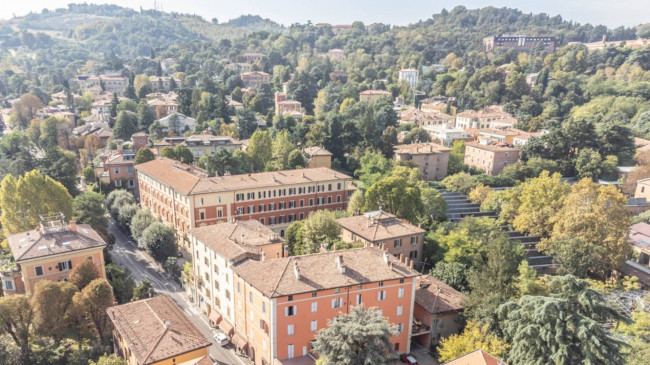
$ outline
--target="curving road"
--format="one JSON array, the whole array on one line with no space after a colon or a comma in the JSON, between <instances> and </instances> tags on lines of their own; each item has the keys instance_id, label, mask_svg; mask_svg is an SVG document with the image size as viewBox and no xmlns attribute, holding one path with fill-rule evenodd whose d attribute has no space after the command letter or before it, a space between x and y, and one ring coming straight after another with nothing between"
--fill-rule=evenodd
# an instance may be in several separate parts
<instances>
[{"instance_id":1,"label":"curving road","mask_svg":"<svg viewBox=\"0 0 650 365\"><path fill-rule=\"evenodd\" d=\"M115 236L115 244L111 252L113 262L124 268L129 268L132 278L138 283L145 278L153 284L157 294L167 294L181 307L187 316L205 336L214 343L213 337L217 330L210 327L206 316L200 313L199 309L192 305L187 299L185 293L177 282L167 276L158 265L148 255L137 249L136 245L122 232L118 229L113 219L109 219L108 232ZM252 363L246 358L236 354L232 344L226 347L213 344L210 348L210 355L215 364L224 365L248 365Z\"/></svg>"}]
</instances>

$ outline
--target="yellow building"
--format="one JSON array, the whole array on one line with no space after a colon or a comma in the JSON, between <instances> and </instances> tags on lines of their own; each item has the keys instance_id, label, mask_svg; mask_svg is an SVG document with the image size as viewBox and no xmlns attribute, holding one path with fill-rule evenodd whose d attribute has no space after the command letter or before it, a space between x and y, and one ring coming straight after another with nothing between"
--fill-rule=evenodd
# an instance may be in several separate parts
<instances>
[{"instance_id":1,"label":"yellow building","mask_svg":"<svg viewBox=\"0 0 650 365\"><path fill-rule=\"evenodd\" d=\"M384 90L365 90L359 94L360 98L360 101L365 102L373 102L378 100L383 97L393 98L392 97L392 93L388 91Z\"/></svg>"},{"instance_id":2,"label":"yellow building","mask_svg":"<svg viewBox=\"0 0 650 365\"><path fill-rule=\"evenodd\" d=\"M306 154L308 158L306 168L315 168L322 167L331 168L332 153L322 147L309 147L304 149L304 153Z\"/></svg>"},{"instance_id":3,"label":"yellow building","mask_svg":"<svg viewBox=\"0 0 650 365\"><path fill-rule=\"evenodd\" d=\"M107 245L100 235L87 224L76 224L75 220L67 224L61 214L49 217L42 217L40 226L33 230L16 234L7 238L16 266L3 268L0 272L2 280L4 295L31 294L37 282L45 280L54 281L66 280L71 270L82 262L89 260L95 264L101 277L105 279L103 248Z\"/></svg>"},{"instance_id":4,"label":"yellow building","mask_svg":"<svg viewBox=\"0 0 650 365\"><path fill-rule=\"evenodd\" d=\"M185 315L180 307L167 295L161 295L156 297L142 300L108 308L107 311L112 323L115 353L125 359L129 365L141 365L150 364L170 365L185 364L190 365L209 363L209 347L211 343Z\"/></svg>"}]
</instances>

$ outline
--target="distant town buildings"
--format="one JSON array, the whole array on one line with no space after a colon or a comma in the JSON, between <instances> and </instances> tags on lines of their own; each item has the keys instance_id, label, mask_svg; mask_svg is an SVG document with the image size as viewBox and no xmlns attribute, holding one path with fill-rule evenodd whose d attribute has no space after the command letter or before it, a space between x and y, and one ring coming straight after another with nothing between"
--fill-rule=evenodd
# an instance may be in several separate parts
<instances>
[{"instance_id":1,"label":"distant town buildings","mask_svg":"<svg viewBox=\"0 0 650 365\"><path fill-rule=\"evenodd\" d=\"M515 163L519 161L520 153L520 149L511 147L503 143L484 140L480 142L470 142L466 144L464 163L470 166L481 170L488 175L498 175L507 166Z\"/></svg>"},{"instance_id":2,"label":"distant town buildings","mask_svg":"<svg viewBox=\"0 0 650 365\"><path fill-rule=\"evenodd\" d=\"M225 150L232 153L236 150L241 149L241 144L238 140L228 136L215 136L209 133L204 132L204 133L192 135L187 137L183 137L184 142L180 143L188 147L197 160L204 155L211 155L216 153L220 150Z\"/></svg>"},{"instance_id":3,"label":"distant town buildings","mask_svg":"<svg viewBox=\"0 0 650 365\"><path fill-rule=\"evenodd\" d=\"M414 87L418 84L419 80L419 71L416 69L401 69L398 74L398 78L399 82L404 82L410 87Z\"/></svg>"},{"instance_id":4,"label":"distant town buildings","mask_svg":"<svg viewBox=\"0 0 650 365\"><path fill-rule=\"evenodd\" d=\"M483 39L484 49L487 53L497 48L512 49L518 51L530 51L537 46L543 47L548 53L552 53L555 51L556 43L555 37L543 36L529 36L521 34L504 34L494 37L487 37Z\"/></svg>"},{"instance_id":5,"label":"distant town buildings","mask_svg":"<svg viewBox=\"0 0 650 365\"><path fill-rule=\"evenodd\" d=\"M20 294L32 294L36 283L43 280L56 281L66 280L71 270L78 265L87 260L92 261L96 266L102 278L106 278L105 274L103 250L106 244L100 235L87 224L78 224L74 221L66 222L63 214L52 214L41 217L40 226L32 230L12 235L6 238L15 262L14 264L0 268L0 275L5 296Z\"/></svg>"},{"instance_id":6,"label":"distant town buildings","mask_svg":"<svg viewBox=\"0 0 650 365\"><path fill-rule=\"evenodd\" d=\"M178 135L182 135L185 130L194 130L196 119L192 118L179 113L173 113L160 119L159 122L164 128L167 131L171 130Z\"/></svg>"},{"instance_id":7,"label":"distant town buildings","mask_svg":"<svg viewBox=\"0 0 650 365\"><path fill-rule=\"evenodd\" d=\"M172 85L171 81L173 78L175 85L176 83L176 88L183 88L183 81L177 78L163 76L161 77L152 77L150 78L152 89L155 92L170 91Z\"/></svg>"},{"instance_id":8,"label":"distant town buildings","mask_svg":"<svg viewBox=\"0 0 650 365\"><path fill-rule=\"evenodd\" d=\"M307 157L307 168L318 168L320 167L331 168L332 153L327 150L323 147L317 146L312 147L306 147L303 151Z\"/></svg>"},{"instance_id":9,"label":"distant town buildings","mask_svg":"<svg viewBox=\"0 0 650 365\"><path fill-rule=\"evenodd\" d=\"M432 142L420 143L406 144L394 146L395 156L395 160L404 162L408 161L414 163L418 168L424 180L429 181L435 181L444 179L447 175L447 171L449 159L449 154L451 149Z\"/></svg>"},{"instance_id":10,"label":"distant town buildings","mask_svg":"<svg viewBox=\"0 0 650 365\"><path fill-rule=\"evenodd\" d=\"M345 60L345 54L343 50L339 49L332 49L327 52L327 56L328 56L333 60L338 61L336 62L341 62Z\"/></svg>"},{"instance_id":11,"label":"distant town buildings","mask_svg":"<svg viewBox=\"0 0 650 365\"><path fill-rule=\"evenodd\" d=\"M388 91L384 90L366 90L361 92L360 91L359 97L360 95L360 101L365 102L374 102L383 97L387 97L392 98L392 93Z\"/></svg>"},{"instance_id":12,"label":"distant town buildings","mask_svg":"<svg viewBox=\"0 0 650 365\"><path fill-rule=\"evenodd\" d=\"M129 85L129 77L113 76L96 76L78 75L76 79L78 83L82 93L93 87L99 87L103 91L112 93L123 94L126 89Z\"/></svg>"},{"instance_id":13,"label":"distant town buildings","mask_svg":"<svg viewBox=\"0 0 650 365\"><path fill-rule=\"evenodd\" d=\"M159 92L153 93L147 95L147 104L153 108L156 114L156 118L160 119L172 114L178 112L178 105L177 100L178 96L174 91L167 93L163 93Z\"/></svg>"},{"instance_id":14,"label":"distant town buildings","mask_svg":"<svg viewBox=\"0 0 650 365\"><path fill-rule=\"evenodd\" d=\"M297 119L301 119L304 114L301 110L302 107L301 102L294 100L287 99L287 95L286 92L275 92L275 115L290 115Z\"/></svg>"},{"instance_id":15,"label":"distant town buildings","mask_svg":"<svg viewBox=\"0 0 650 365\"><path fill-rule=\"evenodd\" d=\"M253 88L253 89L257 88L262 84L271 82L271 75L265 72L259 71L251 71L249 72L245 72L241 73L241 78L246 88Z\"/></svg>"},{"instance_id":16,"label":"distant town buildings","mask_svg":"<svg viewBox=\"0 0 650 365\"><path fill-rule=\"evenodd\" d=\"M422 258L422 250L425 230L411 224L407 221L397 217L390 213L379 210L363 213L365 214L338 219L337 221L341 227L341 232L340 237L343 241L350 242L360 242L367 246L375 246L385 250L392 255L399 257L404 257L414 262L420 262Z\"/></svg>"},{"instance_id":17,"label":"distant town buildings","mask_svg":"<svg viewBox=\"0 0 650 365\"><path fill-rule=\"evenodd\" d=\"M264 56L264 54L260 53L245 53L239 56L239 57L242 61L246 63L251 64L261 61L261 60Z\"/></svg>"}]
</instances>

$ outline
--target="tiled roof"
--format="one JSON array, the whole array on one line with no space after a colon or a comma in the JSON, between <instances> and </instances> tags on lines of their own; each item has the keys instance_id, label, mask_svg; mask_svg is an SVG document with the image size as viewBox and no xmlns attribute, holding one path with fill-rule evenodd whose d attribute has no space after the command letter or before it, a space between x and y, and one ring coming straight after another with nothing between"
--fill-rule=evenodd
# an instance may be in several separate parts
<instances>
[{"instance_id":1,"label":"tiled roof","mask_svg":"<svg viewBox=\"0 0 650 365\"><path fill-rule=\"evenodd\" d=\"M260 246L282 243L285 241L269 228L256 220L247 220L245 221L225 222L191 229L189 233L223 257L231 261L235 262L246 257L248 252L261 255Z\"/></svg>"},{"instance_id":2,"label":"tiled roof","mask_svg":"<svg viewBox=\"0 0 650 365\"><path fill-rule=\"evenodd\" d=\"M394 146L395 153L404 154L406 153L414 155L417 154L427 154L447 152L451 151L451 149L440 145L435 143L430 142L428 143L418 143L399 145Z\"/></svg>"},{"instance_id":3,"label":"tiled roof","mask_svg":"<svg viewBox=\"0 0 650 365\"><path fill-rule=\"evenodd\" d=\"M264 76L268 76L270 77L271 75L265 72L261 71L251 71L249 72L245 72L241 73L241 76L250 76L255 75Z\"/></svg>"},{"instance_id":4,"label":"tiled roof","mask_svg":"<svg viewBox=\"0 0 650 365\"><path fill-rule=\"evenodd\" d=\"M155 297L108 308L107 312L116 329L121 335L125 343L140 364L150 364L203 348L210 346L211 344L185 315L179 306L167 295L162 295Z\"/></svg>"},{"instance_id":5,"label":"tiled roof","mask_svg":"<svg viewBox=\"0 0 650 365\"><path fill-rule=\"evenodd\" d=\"M242 189L264 188L271 187L280 187L284 185L315 183L322 181L343 180L352 179L349 176L325 167L317 168L268 172L212 177L208 178L204 173L199 173L195 167L194 172L190 171L190 166L181 164L173 160L162 158L137 165L136 169L170 186L185 195L232 191Z\"/></svg>"},{"instance_id":6,"label":"tiled roof","mask_svg":"<svg viewBox=\"0 0 650 365\"><path fill-rule=\"evenodd\" d=\"M361 92L360 91L360 95L392 95L392 93L388 91L384 90L366 90Z\"/></svg>"},{"instance_id":7,"label":"tiled roof","mask_svg":"<svg viewBox=\"0 0 650 365\"><path fill-rule=\"evenodd\" d=\"M187 141L199 141L203 142L218 141L225 141L229 144L239 144L238 140L228 136L217 136L207 133L201 133L203 134L198 134L189 136L184 139Z\"/></svg>"},{"instance_id":8,"label":"tiled roof","mask_svg":"<svg viewBox=\"0 0 650 365\"><path fill-rule=\"evenodd\" d=\"M416 290L415 302L424 308L428 312L433 314L454 311L458 311L464 309L464 301L468 298L464 295L443 282L430 275L423 275L420 279L421 281L420 288Z\"/></svg>"},{"instance_id":9,"label":"tiled roof","mask_svg":"<svg viewBox=\"0 0 650 365\"><path fill-rule=\"evenodd\" d=\"M361 248L267 260L263 261L247 260L233 266L233 270L265 295L270 298L309 292L402 278L419 276L419 273L409 268L390 254L385 255L388 265L384 260L384 252L376 247ZM339 256L345 268L344 274L340 271L336 261ZM296 268L300 275L300 279L295 275Z\"/></svg>"},{"instance_id":10,"label":"tiled roof","mask_svg":"<svg viewBox=\"0 0 650 365\"><path fill-rule=\"evenodd\" d=\"M101 247L106 246L105 242L96 231L86 224L76 224L76 232L66 228L56 232L43 233L41 229L28 231L16 234L9 237L7 239L13 255L16 262L43 257L68 253L95 247Z\"/></svg>"},{"instance_id":11,"label":"tiled roof","mask_svg":"<svg viewBox=\"0 0 650 365\"><path fill-rule=\"evenodd\" d=\"M132 135L132 137L148 137L149 135L145 132L137 132Z\"/></svg>"},{"instance_id":12,"label":"tiled roof","mask_svg":"<svg viewBox=\"0 0 650 365\"><path fill-rule=\"evenodd\" d=\"M327 150L323 147L317 146L313 146L315 147L308 147L304 149L304 151L307 155L312 156L332 156L332 153Z\"/></svg>"},{"instance_id":13,"label":"tiled roof","mask_svg":"<svg viewBox=\"0 0 650 365\"><path fill-rule=\"evenodd\" d=\"M444 365L507 365L501 362L500 360L488 353L480 349L479 349L467 354L443 364Z\"/></svg>"},{"instance_id":14,"label":"tiled roof","mask_svg":"<svg viewBox=\"0 0 650 365\"><path fill-rule=\"evenodd\" d=\"M394 215L383 211L376 211L374 212L368 212L362 215L338 219L337 221L341 227L371 242L381 241L388 239L417 234L426 232L426 231L411 224L404 220L398 218Z\"/></svg>"},{"instance_id":15,"label":"tiled roof","mask_svg":"<svg viewBox=\"0 0 650 365\"><path fill-rule=\"evenodd\" d=\"M484 144L476 142L467 142L466 145L467 146L473 147L490 151L520 151L520 149L514 148L511 147L505 144L500 143Z\"/></svg>"}]
</instances>

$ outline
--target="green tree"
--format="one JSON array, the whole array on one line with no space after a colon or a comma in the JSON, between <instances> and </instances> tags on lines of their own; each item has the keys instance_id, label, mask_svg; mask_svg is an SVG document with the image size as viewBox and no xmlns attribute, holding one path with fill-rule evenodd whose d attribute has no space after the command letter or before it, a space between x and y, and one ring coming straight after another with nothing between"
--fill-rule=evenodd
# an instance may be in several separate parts
<instances>
[{"instance_id":1,"label":"green tree","mask_svg":"<svg viewBox=\"0 0 650 365\"><path fill-rule=\"evenodd\" d=\"M145 279L146 280L143 280L134 288L133 295L134 300L139 300L153 297L155 295L155 291L153 286L151 282Z\"/></svg>"},{"instance_id":2,"label":"green tree","mask_svg":"<svg viewBox=\"0 0 650 365\"><path fill-rule=\"evenodd\" d=\"M309 214L308 218L303 221L302 237L303 247L302 254L313 253L319 252L320 244L337 238L340 232L340 228L336 220L335 214L327 210L318 210Z\"/></svg>"},{"instance_id":3,"label":"green tree","mask_svg":"<svg viewBox=\"0 0 650 365\"><path fill-rule=\"evenodd\" d=\"M404 138L402 142L405 144L418 143L430 142L431 138L428 132L425 130L421 128L413 128Z\"/></svg>"},{"instance_id":4,"label":"green tree","mask_svg":"<svg viewBox=\"0 0 650 365\"><path fill-rule=\"evenodd\" d=\"M272 154L272 140L268 131L256 131L251 137L247 153L251 156L253 164L253 169L255 172L259 172L263 171Z\"/></svg>"},{"instance_id":5,"label":"green tree","mask_svg":"<svg viewBox=\"0 0 650 365\"><path fill-rule=\"evenodd\" d=\"M600 176L601 172L602 164L602 156L596 151L588 148L580 151L576 159L575 166L578 178L587 178L592 180L596 180Z\"/></svg>"},{"instance_id":6,"label":"green tree","mask_svg":"<svg viewBox=\"0 0 650 365\"><path fill-rule=\"evenodd\" d=\"M123 110L118 113L113 131L113 140L120 139L126 141L130 140L131 136L138 130L136 128L138 123L137 116L134 112L128 111Z\"/></svg>"},{"instance_id":7,"label":"green tree","mask_svg":"<svg viewBox=\"0 0 650 365\"><path fill-rule=\"evenodd\" d=\"M394 160L385 157L380 152L374 151L367 151L360 160L361 165L360 168L355 171L355 176L361 180L365 188L368 188L383 177L390 175L395 166Z\"/></svg>"},{"instance_id":8,"label":"green tree","mask_svg":"<svg viewBox=\"0 0 650 365\"><path fill-rule=\"evenodd\" d=\"M98 361L89 360L89 365L128 365L128 363L122 358L117 355L113 354L109 355L105 354L103 355L96 360Z\"/></svg>"},{"instance_id":9,"label":"green tree","mask_svg":"<svg viewBox=\"0 0 650 365\"><path fill-rule=\"evenodd\" d=\"M301 168L305 167L306 163L305 157L301 151L297 149L293 149L289 154L287 158L287 168L290 169L294 169Z\"/></svg>"},{"instance_id":10,"label":"green tree","mask_svg":"<svg viewBox=\"0 0 650 365\"><path fill-rule=\"evenodd\" d=\"M506 303L499 308L498 313L505 340L512 345L506 359L509 363L548 364L590 363L595 364L624 364L621 349L622 343L611 336L599 322L619 319L623 317L605 304L603 298L593 290L588 289L588 282L571 276L554 277L549 283L550 296L524 296L513 302Z\"/></svg>"},{"instance_id":11,"label":"green tree","mask_svg":"<svg viewBox=\"0 0 650 365\"><path fill-rule=\"evenodd\" d=\"M130 301L133 295L135 284L134 279L130 276L130 272L128 269L124 269L113 263L106 265L107 278L113 289L114 296L118 303L126 303Z\"/></svg>"},{"instance_id":12,"label":"green tree","mask_svg":"<svg viewBox=\"0 0 650 365\"><path fill-rule=\"evenodd\" d=\"M413 222L415 222L422 212L423 208L420 192L418 186L402 177L394 177L390 176L380 180L375 183L366 191L365 198L365 209L366 211L379 209L380 206L386 211Z\"/></svg>"},{"instance_id":13,"label":"green tree","mask_svg":"<svg viewBox=\"0 0 650 365\"><path fill-rule=\"evenodd\" d=\"M138 130L144 131L148 131L150 127L156 119L156 115L154 110L144 99L138 104L137 108Z\"/></svg>"},{"instance_id":14,"label":"green tree","mask_svg":"<svg viewBox=\"0 0 650 365\"><path fill-rule=\"evenodd\" d=\"M101 233L106 233L108 222L106 215L107 211L104 206L105 199L103 194L94 192L88 192L76 196L73 201L73 217L78 223L90 224L92 228Z\"/></svg>"},{"instance_id":15,"label":"green tree","mask_svg":"<svg viewBox=\"0 0 650 365\"><path fill-rule=\"evenodd\" d=\"M19 349L19 360L21 365L31 365L30 356L31 354L30 329L33 319L33 312L28 299L25 295L16 295L12 296L0 297L0 333L9 335Z\"/></svg>"},{"instance_id":16,"label":"green tree","mask_svg":"<svg viewBox=\"0 0 650 365\"><path fill-rule=\"evenodd\" d=\"M137 113L138 108L138 104L135 101L131 100L124 100L120 102L119 102L116 109L118 114L122 111L129 111L135 113Z\"/></svg>"},{"instance_id":17,"label":"green tree","mask_svg":"<svg viewBox=\"0 0 650 365\"><path fill-rule=\"evenodd\" d=\"M134 80L134 84L135 92L139 98L145 98L147 94L152 93L152 87L151 82L148 76L144 74L140 74L135 76Z\"/></svg>"},{"instance_id":18,"label":"green tree","mask_svg":"<svg viewBox=\"0 0 650 365\"><path fill-rule=\"evenodd\" d=\"M133 239L137 241L141 238L142 232L152 224L157 221L149 211L144 209L139 209L136 213L132 218L130 224L130 230L132 234Z\"/></svg>"},{"instance_id":19,"label":"green tree","mask_svg":"<svg viewBox=\"0 0 650 365\"><path fill-rule=\"evenodd\" d=\"M107 196L105 202L105 206L108 211L115 217L117 214L117 210L121 205L126 204L131 204L135 203L135 201L132 194L125 190L121 189L117 189L110 192ZM114 210L114 204L118 208ZM115 211L115 213L112 212Z\"/></svg>"},{"instance_id":20,"label":"green tree","mask_svg":"<svg viewBox=\"0 0 650 365\"><path fill-rule=\"evenodd\" d=\"M465 142L461 140L457 140L453 142L452 151L450 151L447 171L448 175L453 175L463 171L466 169L466 165L464 164Z\"/></svg>"},{"instance_id":21,"label":"green tree","mask_svg":"<svg viewBox=\"0 0 650 365\"><path fill-rule=\"evenodd\" d=\"M272 142L272 155L270 164L273 170L284 170L288 168L287 160L290 152L295 149L295 145L290 141L289 137L289 133L286 129L281 131L277 132Z\"/></svg>"},{"instance_id":22,"label":"green tree","mask_svg":"<svg viewBox=\"0 0 650 365\"><path fill-rule=\"evenodd\" d=\"M258 127L256 118L255 113L251 110L244 108L237 110L236 114L237 128L241 139L247 139L251 137Z\"/></svg>"},{"instance_id":23,"label":"green tree","mask_svg":"<svg viewBox=\"0 0 650 365\"><path fill-rule=\"evenodd\" d=\"M442 196L439 191L433 188L420 187L420 191L423 208L423 215L428 218L432 221L441 221L446 219L447 204L445 199Z\"/></svg>"},{"instance_id":24,"label":"green tree","mask_svg":"<svg viewBox=\"0 0 650 365\"><path fill-rule=\"evenodd\" d=\"M389 355L394 351L389 337L397 335L397 327L391 324L374 309L367 309L362 306L354 306L349 313L341 313L336 321L330 321L327 326L319 331L314 342L314 350L320 355L327 359L324 364L359 365L371 365L388 364Z\"/></svg>"},{"instance_id":25,"label":"green tree","mask_svg":"<svg viewBox=\"0 0 650 365\"><path fill-rule=\"evenodd\" d=\"M552 220L554 216L562 207L565 199L568 195L570 191L570 186L562 179L560 174L556 173L549 177L549 172L545 171L537 178L531 179L521 184L520 203L513 225L515 229L536 236L549 237L553 229Z\"/></svg>"},{"instance_id":26,"label":"green tree","mask_svg":"<svg viewBox=\"0 0 650 365\"><path fill-rule=\"evenodd\" d=\"M138 243L138 247L145 250L149 254L158 262L164 262L169 256L175 256L177 249L175 235L173 229L162 223L155 222L143 231Z\"/></svg>"},{"instance_id":27,"label":"green tree","mask_svg":"<svg viewBox=\"0 0 650 365\"><path fill-rule=\"evenodd\" d=\"M442 339L438 347L439 359L439 363L448 362L478 349L480 349L498 358L502 358L505 354L509 346L506 342L500 339L495 335L490 333L487 325L481 325L474 321L469 321L462 334L453 334L446 338Z\"/></svg>"},{"instance_id":28,"label":"green tree","mask_svg":"<svg viewBox=\"0 0 650 365\"><path fill-rule=\"evenodd\" d=\"M131 220L140 209L139 205L134 203L122 205L118 207L114 206L114 208L118 208L117 211L117 222L120 227L130 232L130 228Z\"/></svg>"},{"instance_id":29,"label":"green tree","mask_svg":"<svg viewBox=\"0 0 650 365\"><path fill-rule=\"evenodd\" d=\"M94 169L92 166L88 166L83 169L82 174L84 181L86 185L90 185L96 182L96 177Z\"/></svg>"},{"instance_id":30,"label":"green tree","mask_svg":"<svg viewBox=\"0 0 650 365\"><path fill-rule=\"evenodd\" d=\"M437 263L435 267L430 271L430 275L440 280L446 284L459 291L465 293L469 291L469 288L467 278L469 272L468 268L465 264L458 262L446 262L442 261Z\"/></svg>"},{"instance_id":31,"label":"green tree","mask_svg":"<svg viewBox=\"0 0 650 365\"><path fill-rule=\"evenodd\" d=\"M39 171L44 175L48 176L62 184L70 194L75 195L77 194L77 171L75 162L76 158L75 154L69 151L65 151L57 147L47 151L45 158L40 161Z\"/></svg>"},{"instance_id":32,"label":"green tree","mask_svg":"<svg viewBox=\"0 0 650 365\"><path fill-rule=\"evenodd\" d=\"M347 212L351 215L356 215L361 214L365 204L364 192L360 189L356 189L349 199L348 203Z\"/></svg>"},{"instance_id":33,"label":"green tree","mask_svg":"<svg viewBox=\"0 0 650 365\"><path fill-rule=\"evenodd\" d=\"M155 159L155 156L153 152L148 148L142 148L137 151L134 161L134 165L137 165L146 162L151 161Z\"/></svg>"},{"instance_id":34,"label":"green tree","mask_svg":"<svg viewBox=\"0 0 650 365\"><path fill-rule=\"evenodd\" d=\"M72 205L73 199L62 184L47 176L43 176L39 171L31 171L17 179L12 175L5 176L0 187L0 208L2 212L0 219L5 234L9 235L33 229L39 225L41 215L52 213L61 213L68 219L72 217L73 210Z\"/></svg>"},{"instance_id":35,"label":"green tree","mask_svg":"<svg viewBox=\"0 0 650 365\"><path fill-rule=\"evenodd\" d=\"M286 242L288 247L289 255L293 256L302 254L304 248L303 243L304 221L294 221L287 229L285 234Z\"/></svg>"},{"instance_id":36,"label":"green tree","mask_svg":"<svg viewBox=\"0 0 650 365\"><path fill-rule=\"evenodd\" d=\"M458 192L462 194L469 194L472 189L478 186L479 182L470 175L464 172L460 172L453 175L449 175L442 180L441 184L448 190L454 192Z\"/></svg>"},{"instance_id":37,"label":"green tree","mask_svg":"<svg viewBox=\"0 0 650 365\"><path fill-rule=\"evenodd\" d=\"M76 285L79 290L83 290L88 284L94 280L102 277L96 265L93 261L89 260L84 260L73 268L68 277L68 281L72 284ZM72 296L69 298L72 299Z\"/></svg>"}]
</instances>

